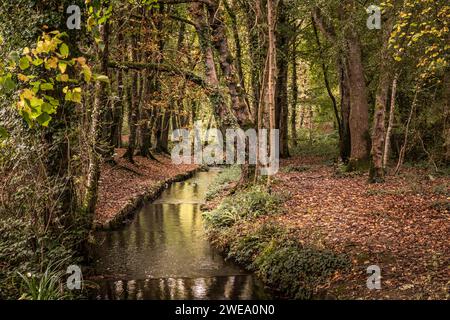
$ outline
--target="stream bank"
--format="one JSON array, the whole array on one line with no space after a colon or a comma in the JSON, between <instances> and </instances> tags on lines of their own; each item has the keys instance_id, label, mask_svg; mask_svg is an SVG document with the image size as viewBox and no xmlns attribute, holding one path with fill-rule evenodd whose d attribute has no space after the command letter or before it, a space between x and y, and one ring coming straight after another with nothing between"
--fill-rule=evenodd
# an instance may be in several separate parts
<instances>
[{"instance_id":1,"label":"stream bank","mask_svg":"<svg viewBox=\"0 0 450 320\"><path fill-rule=\"evenodd\" d=\"M280 222L287 213L283 206L290 198L290 194L281 192L268 192L265 184L242 187L236 190L235 186L238 179L235 168L228 168L223 171L212 184L209 200L201 209L208 211L203 214L207 224L208 236L214 247L218 249L227 259L235 262L254 273L281 298L307 300L320 298L325 299L334 298L329 296L326 287L329 280L334 276L349 269L348 257L344 254L339 254L312 244L299 242L289 228ZM232 194L228 194L229 190L233 190Z\"/></svg>"},{"instance_id":2,"label":"stream bank","mask_svg":"<svg viewBox=\"0 0 450 320\"><path fill-rule=\"evenodd\" d=\"M118 228L131 219L136 211L145 203L157 199L161 193L173 183L188 179L203 168L197 165L174 165L168 156L156 156L158 161L151 160L147 158L136 156L134 159L135 163L128 162L123 156L126 150L124 149L116 149L115 164L104 163L101 172L99 191L99 197L94 220L94 229L99 230L106 230Z\"/></svg>"},{"instance_id":3,"label":"stream bank","mask_svg":"<svg viewBox=\"0 0 450 320\"><path fill-rule=\"evenodd\" d=\"M419 168L405 168L404 173L398 176L389 176L384 184L369 184L367 173L348 173L320 156L305 156L281 160L280 172L272 179L272 194L268 194L251 188L229 195L227 190L233 190L237 175L222 176L218 179L225 188L210 195L210 201L203 208L209 211L209 236L214 246L220 249L226 256L253 271L269 286L280 291L288 298L375 299L449 299L448 257L450 221L449 216L449 175L431 176L429 171ZM382 281L382 290L370 290L367 285L369 266L380 266ZM214 182L210 190L218 190ZM271 204L275 199L276 205Z\"/></svg>"},{"instance_id":4,"label":"stream bank","mask_svg":"<svg viewBox=\"0 0 450 320\"><path fill-rule=\"evenodd\" d=\"M133 300L183 300L187 299L214 300L230 299L237 300L269 299L271 295L260 280L251 273L232 262L224 260L220 253L210 245L205 232L204 221L200 207L205 201L205 197L210 183L218 173L215 169L207 172L198 172L188 180L171 184L155 201L146 203L139 209L129 223L116 230L98 231L94 233L96 247L94 251L94 275L88 279L97 284L98 288L92 294L92 299Z\"/></svg>"}]
</instances>

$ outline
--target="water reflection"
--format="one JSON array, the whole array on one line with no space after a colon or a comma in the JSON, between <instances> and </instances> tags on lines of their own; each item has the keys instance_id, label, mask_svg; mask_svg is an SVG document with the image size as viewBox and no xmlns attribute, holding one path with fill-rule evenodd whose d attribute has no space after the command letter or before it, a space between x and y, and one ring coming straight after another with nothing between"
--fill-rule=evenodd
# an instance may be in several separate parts
<instances>
[{"instance_id":1,"label":"water reflection","mask_svg":"<svg viewBox=\"0 0 450 320\"><path fill-rule=\"evenodd\" d=\"M115 300L203 300L207 299L218 300L239 300L262 299L268 299L269 297L260 283L251 275L241 275L237 276L202 278L170 278L139 280L129 280L105 281L99 283L100 289L95 297L98 299Z\"/></svg>"},{"instance_id":2,"label":"water reflection","mask_svg":"<svg viewBox=\"0 0 450 320\"><path fill-rule=\"evenodd\" d=\"M215 172L198 174L187 182L174 184L155 202L144 207L136 216L132 223L122 230L110 232L100 232L96 235L98 244L96 270L100 276L113 280L99 282L100 289L95 297L101 299L263 299L267 296L259 282L251 275L232 263L224 261L220 254L212 248L206 238L200 206L204 201L209 182L214 178Z\"/></svg>"}]
</instances>

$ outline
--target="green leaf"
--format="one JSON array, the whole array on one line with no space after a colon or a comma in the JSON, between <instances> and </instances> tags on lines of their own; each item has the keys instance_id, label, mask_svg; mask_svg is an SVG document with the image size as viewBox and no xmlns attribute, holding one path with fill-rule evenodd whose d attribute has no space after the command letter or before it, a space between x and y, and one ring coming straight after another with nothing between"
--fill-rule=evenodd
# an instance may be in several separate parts
<instances>
[{"instance_id":1,"label":"green leaf","mask_svg":"<svg viewBox=\"0 0 450 320\"><path fill-rule=\"evenodd\" d=\"M28 112L24 110L20 110L19 112L20 114L30 127L34 126L33 125L33 123L30 117L30 116L29 112Z\"/></svg>"},{"instance_id":2,"label":"green leaf","mask_svg":"<svg viewBox=\"0 0 450 320\"><path fill-rule=\"evenodd\" d=\"M43 113L38 117L36 119L39 124L45 127L47 127L50 122L52 118L49 114L45 113Z\"/></svg>"},{"instance_id":3,"label":"green leaf","mask_svg":"<svg viewBox=\"0 0 450 320\"><path fill-rule=\"evenodd\" d=\"M69 50L68 46L64 43L60 46L60 52L63 57L66 58L69 56Z\"/></svg>"},{"instance_id":4,"label":"green leaf","mask_svg":"<svg viewBox=\"0 0 450 320\"><path fill-rule=\"evenodd\" d=\"M31 63L35 66L39 66L45 61L39 58L34 58L36 59L33 59Z\"/></svg>"},{"instance_id":5,"label":"green leaf","mask_svg":"<svg viewBox=\"0 0 450 320\"><path fill-rule=\"evenodd\" d=\"M36 95L40 89L41 83L40 81L37 81L29 83L33 86L32 92L33 91Z\"/></svg>"},{"instance_id":6,"label":"green leaf","mask_svg":"<svg viewBox=\"0 0 450 320\"><path fill-rule=\"evenodd\" d=\"M19 62L19 66L21 70L25 70L29 68L30 67L30 63L27 57L25 57L25 56L21 58Z\"/></svg>"},{"instance_id":7,"label":"green leaf","mask_svg":"<svg viewBox=\"0 0 450 320\"><path fill-rule=\"evenodd\" d=\"M0 140L3 139L5 139L9 137L9 135L6 129L1 126L0 127Z\"/></svg>"},{"instance_id":8,"label":"green leaf","mask_svg":"<svg viewBox=\"0 0 450 320\"><path fill-rule=\"evenodd\" d=\"M94 77L95 80L98 81L109 83L109 78L107 76L103 75L95 74Z\"/></svg>"},{"instance_id":9,"label":"green leaf","mask_svg":"<svg viewBox=\"0 0 450 320\"><path fill-rule=\"evenodd\" d=\"M65 95L65 101L72 101L72 91L68 90Z\"/></svg>"},{"instance_id":10,"label":"green leaf","mask_svg":"<svg viewBox=\"0 0 450 320\"><path fill-rule=\"evenodd\" d=\"M81 103L82 101L82 97L81 93L77 92L74 92L72 95L72 101L76 103Z\"/></svg>"},{"instance_id":11,"label":"green leaf","mask_svg":"<svg viewBox=\"0 0 450 320\"><path fill-rule=\"evenodd\" d=\"M56 107L60 105L58 100L50 96L46 95L44 95L44 99L45 97L49 102L51 105Z\"/></svg>"},{"instance_id":12,"label":"green leaf","mask_svg":"<svg viewBox=\"0 0 450 320\"><path fill-rule=\"evenodd\" d=\"M85 82L90 82L92 77L92 72L89 66L85 65L83 65L83 68L81 73L83 74Z\"/></svg>"},{"instance_id":13,"label":"green leaf","mask_svg":"<svg viewBox=\"0 0 450 320\"><path fill-rule=\"evenodd\" d=\"M67 63L65 62L59 62L58 66L62 74L64 74L66 71L67 67Z\"/></svg>"},{"instance_id":14,"label":"green leaf","mask_svg":"<svg viewBox=\"0 0 450 320\"><path fill-rule=\"evenodd\" d=\"M66 74L59 74L56 76L56 80L60 82L68 82L70 79L68 75Z\"/></svg>"},{"instance_id":15,"label":"green leaf","mask_svg":"<svg viewBox=\"0 0 450 320\"><path fill-rule=\"evenodd\" d=\"M34 108L41 107L43 105L44 101L41 99L35 97L30 100L30 106Z\"/></svg>"},{"instance_id":16,"label":"green leaf","mask_svg":"<svg viewBox=\"0 0 450 320\"><path fill-rule=\"evenodd\" d=\"M7 76L3 78L2 85L2 86L6 92L9 92L15 89L16 85L16 84L12 78L11 79L11 74L8 74Z\"/></svg>"},{"instance_id":17,"label":"green leaf","mask_svg":"<svg viewBox=\"0 0 450 320\"><path fill-rule=\"evenodd\" d=\"M16 51L12 51L11 53L10 51L9 58L9 59L17 63L19 61L20 57L19 53Z\"/></svg>"},{"instance_id":18,"label":"green leaf","mask_svg":"<svg viewBox=\"0 0 450 320\"><path fill-rule=\"evenodd\" d=\"M53 84L49 83L43 83L40 87L41 90L44 91L50 91L54 89L54 88Z\"/></svg>"},{"instance_id":19,"label":"green leaf","mask_svg":"<svg viewBox=\"0 0 450 320\"><path fill-rule=\"evenodd\" d=\"M56 113L56 109L55 106L52 105L48 103L44 103L42 106L41 110L46 113L50 115L51 114L52 114Z\"/></svg>"}]
</instances>

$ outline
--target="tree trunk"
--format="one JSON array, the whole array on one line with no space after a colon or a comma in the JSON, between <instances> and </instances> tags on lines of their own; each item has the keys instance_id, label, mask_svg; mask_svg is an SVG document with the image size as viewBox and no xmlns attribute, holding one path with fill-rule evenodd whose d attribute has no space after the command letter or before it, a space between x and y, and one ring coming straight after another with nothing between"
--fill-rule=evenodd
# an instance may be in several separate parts
<instances>
[{"instance_id":1,"label":"tree trunk","mask_svg":"<svg viewBox=\"0 0 450 320\"><path fill-rule=\"evenodd\" d=\"M115 148L120 148L122 143L121 142L122 129L123 119L124 106L123 71L119 69L116 73L117 83L117 89L118 101L116 101L114 105L113 122L111 128L111 145Z\"/></svg>"},{"instance_id":2,"label":"tree trunk","mask_svg":"<svg viewBox=\"0 0 450 320\"><path fill-rule=\"evenodd\" d=\"M249 102L247 98L246 89L245 79L242 64L242 48L241 41L238 28L237 19L236 12L235 14L236 8L234 7L230 7L227 0L224 0L224 5L230 18L234 42L236 55L235 64L236 69L238 73L238 77L239 85L241 89L244 94L244 98L246 102L247 106L249 106ZM251 114L251 109L250 112Z\"/></svg>"},{"instance_id":3,"label":"tree trunk","mask_svg":"<svg viewBox=\"0 0 450 320\"><path fill-rule=\"evenodd\" d=\"M279 129L280 135L280 158L289 158L288 131L288 69L289 61L288 57L289 53L289 39L288 34L289 24L287 14L287 9L283 0L278 1L278 8L276 44L277 56L277 68L278 72L277 77L275 93L276 123L276 128Z\"/></svg>"},{"instance_id":4,"label":"tree trunk","mask_svg":"<svg viewBox=\"0 0 450 320\"><path fill-rule=\"evenodd\" d=\"M209 14L209 24L211 28L211 40L214 47L218 53L220 67L231 98L231 108L235 119L240 128L246 129L252 126L252 123L249 109L246 103L243 90L239 87L234 68L233 58L230 52L227 38L226 29L218 2L214 1L207 5L207 10Z\"/></svg>"},{"instance_id":5,"label":"tree trunk","mask_svg":"<svg viewBox=\"0 0 450 320\"><path fill-rule=\"evenodd\" d=\"M391 99L390 104L390 108L388 124L385 141L383 160L383 170L386 170L389 157L391 136L392 131L394 123L396 104L396 97L397 87L398 75L395 75L392 85Z\"/></svg>"},{"instance_id":6,"label":"tree trunk","mask_svg":"<svg viewBox=\"0 0 450 320\"><path fill-rule=\"evenodd\" d=\"M344 163L348 163L351 153L351 145L350 122L350 112L351 108L350 99L350 88L347 63L345 58L342 58L338 64L339 76L339 80L340 96L341 116L342 126L341 124L342 135L340 141L340 154L341 158Z\"/></svg>"},{"instance_id":7,"label":"tree trunk","mask_svg":"<svg viewBox=\"0 0 450 320\"><path fill-rule=\"evenodd\" d=\"M354 169L359 169L360 165L365 163L368 159L369 147L369 126L368 103L367 92L364 74L364 69L362 61L362 55L359 38L354 30L349 30L347 35L348 57L350 96L350 105L351 103L350 116L351 152L351 167Z\"/></svg>"},{"instance_id":8,"label":"tree trunk","mask_svg":"<svg viewBox=\"0 0 450 320\"><path fill-rule=\"evenodd\" d=\"M293 146L297 147L298 143L297 130L296 128L297 124L297 116L298 94L298 76L297 71L298 73L297 52L297 38L294 38L291 56L292 61L291 65L292 65L292 95L291 118L291 135Z\"/></svg>"},{"instance_id":9,"label":"tree trunk","mask_svg":"<svg viewBox=\"0 0 450 320\"><path fill-rule=\"evenodd\" d=\"M88 172L87 185L84 203L85 210L88 216L88 222L90 226L92 223L98 196L98 186L100 175L101 156L98 148L102 135L102 125L101 121L103 113L106 108L107 98L105 94L106 88L106 84L101 81L97 81L95 85L95 95L93 109L91 117L92 117L91 129L89 137L90 138L89 159L90 160ZM103 52L98 47L98 56L101 63L101 73L107 76L108 72L109 42L109 24L107 21L104 25L100 26L100 31L104 46Z\"/></svg>"},{"instance_id":10,"label":"tree trunk","mask_svg":"<svg viewBox=\"0 0 450 320\"><path fill-rule=\"evenodd\" d=\"M263 52L267 52L267 45L265 41L260 40L264 36L259 28L255 28L255 25L258 20L262 18L261 2L258 1L253 8L246 0L240 3L243 7L244 12L247 12L246 17L246 28L248 36L249 48L250 66L252 94L252 111L257 127L259 126L258 121L259 117L258 112L260 106L262 81L262 73L265 66L265 60Z\"/></svg>"},{"instance_id":11,"label":"tree trunk","mask_svg":"<svg viewBox=\"0 0 450 320\"><path fill-rule=\"evenodd\" d=\"M127 95L128 109L129 138L127 150L124 156L129 162L134 163L134 159L133 159L136 147L136 142L138 119L137 101L138 89L138 76L137 71L129 70L128 75ZM132 63L135 59L134 49L137 45L137 40L134 35L128 46L128 56Z\"/></svg>"},{"instance_id":12,"label":"tree trunk","mask_svg":"<svg viewBox=\"0 0 450 320\"><path fill-rule=\"evenodd\" d=\"M391 76L389 68L391 67L390 59L390 55L388 51L388 44L391 32L392 19L389 19L389 22L384 27L384 33L382 39L383 46L381 50L381 54L379 82L376 97L374 113L372 139L371 162L369 176L369 181L373 183L384 182L383 156L383 152L385 133L385 116L389 87L391 80Z\"/></svg>"},{"instance_id":13,"label":"tree trunk","mask_svg":"<svg viewBox=\"0 0 450 320\"><path fill-rule=\"evenodd\" d=\"M166 110L163 114L160 115L160 118L158 122L158 126L156 144L156 151L160 153L169 154L168 147L168 139L170 123L171 112L170 112Z\"/></svg>"},{"instance_id":14,"label":"tree trunk","mask_svg":"<svg viewBox=\"0 0 450 320\"><path fill-rule=\"evenodd\" d=\"M277 58L276 43L277 43L275 31L275 15L274 10L275 6L274 1L269 0L267 3L268 34L268 64L267 89L266 100L269 112L269 128L272 133L276 128L276 114L275 97L277 69ZM270 189L270 175L267 180L267 184ZM275 151L270 150L271 153Z\"/></svg>"},{"instance_id":15,"label":"tree trunk","mask_svg":"<svg viewBox=\"0 0 450 320\"><path fill-rule=\"evenodd\" d=\"M200 46L202 51L205 68L206 81L208 85L213 91L208 95L212 106L216 121L220 129L224 130L227 125L231 124L231 118L223 96L219 89L219 81L210 40L209 37L209 26L205 18L204 7L203 3L198 2L190 3L189 10L199 38Z\"/></svg>"}]
</instances>

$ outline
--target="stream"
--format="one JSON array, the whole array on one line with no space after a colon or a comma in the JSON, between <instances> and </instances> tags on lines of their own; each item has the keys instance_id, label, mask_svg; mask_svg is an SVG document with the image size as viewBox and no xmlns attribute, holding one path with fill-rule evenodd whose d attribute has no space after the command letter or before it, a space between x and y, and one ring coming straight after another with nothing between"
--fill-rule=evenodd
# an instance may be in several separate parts
<instances>
[{"instance_id":1,"label":"stream","mask_svg":"<svg viewBox=\"0 0 450 320\"><path fill-rule=\"evenodd\" d=\"M209 185L218 173L218 169L213 169L208 172L200 172L187 181L173 184L155 202L146 204L135 216L132 222L120 230L97 232L95 236L98 244L95 254L95 272L100 280L95 281L98 287L93 295L93 299L136 300L220 300L224 299L243 300L269 299L270 295L259 280L255 276L229 261L225 261L218 251L212 248L207 238L200 208L204 202Z\"/></svg>"}]
</instances>

